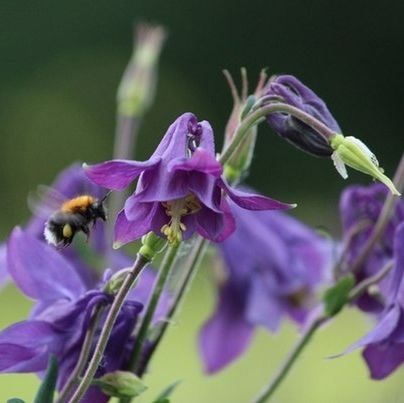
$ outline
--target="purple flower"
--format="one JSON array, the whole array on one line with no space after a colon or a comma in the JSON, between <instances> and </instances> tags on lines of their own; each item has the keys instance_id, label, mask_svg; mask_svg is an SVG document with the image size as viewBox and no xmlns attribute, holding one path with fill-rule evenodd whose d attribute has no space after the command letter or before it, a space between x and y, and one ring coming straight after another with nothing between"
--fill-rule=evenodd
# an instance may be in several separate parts
<instances>
[{"instance_id":1,"label":"purple flower","mask_svg":"<svg viewBox=\"0 0 404 403\"><path fill-rule=\"evenodd\" d=\"M404 283L403 279L404 269L404 222L397 229L394 242L394 266L391 278L390 276L388 299L387 307L381 315L377 324L374 329L348 349L347 353L359 348L364 348L363 352L363 356L369 368L372 379L384 379L399 367L404 361Z\"/></svg>"},{"instance_id":2,"label":"purple flower","mask_svg":"<svg viewBox=\"0 0 404 403\"><path fill-rule=\"evenodd\" d=\"M43 241L45 241L44 236L44 226L45 222L53 212L59 209L63 201L75 197L79 195L88 194L100 199L105 195L105 190L95 184L87 178L80 164L77 163L72 165L60 173L50 188L46 189L46 193L42 195L43 197L35 207L35 214L29 221L25 227L25 231ZM62 252L68 259L72 259L76 262L75 267L83 281L89 286L94 285L97 280L94 271L90 269L83 258L81 258L77 250L72 247L63 249ZM89 245L91 250L98 254L103 254L107 253L107 242L103 223L97 223L97 225L91 232ZM0 247L0 284L2 284L7 280L6 247L4 243Z\"/></svg>"},{"instance_id":3,"label":"purple flower","mask_svg":"<svg viewBox=\"0 0 404 403\"><path fill-rule=\"evenodd\" d=\"M9 272L16 284L26 296L36 301L36 305L29 319L10 326L0 333L0 372L40 372L46 369L49 355L54 354L58 359L60 370L58 382L58 389L62 388L77 361L85 334L93 309L100 305L108 306L112 301L112 296L105 293L101 288L88 289L77 274L72 264L55 249L16 227L9 238L7 249L7 256ZM127 353L133 340L131 335L143 305L136 299L136 288L125 303L116 323L106 350L103 363L96 376L122 368L127 358ZM83 401L92 402L105 402L109 399L101 393L98 388L92 387Z\"/></svg>"},{"instance_id":4,"label":"purple flower","mask_svg":"<svg viewBox=\"0 0 404 403\"><path fill-rule=\"evenodd\" d=\"M166 236L171 243L175 243L195 232L212 241L219 242L228 237L234 230L234 219L229 207L225 194L241 207L252 210L285 209L292 206L261 196L247 193L230 188L222 177L222 167L215 157L213 134L210 124L206 121L198 122L193 114L185 113L172 124L155 151L147 161L113 160L86 168L87 175L96 183L109 189L122 190L139 176L136 191L127 199L123 210L119 213L115 227L115 239L120 245L137 239L150 231Z\"/></svg>"},{"instance_id":5,"label":"purple flower","mask_svg":"<svg viewBox=\"0 0 404 403\"><path fill-rule=\"evenodd\" d=\"M267 87L266 96L276 99L298 108L322 122L330 129L337 133L341 133L341 129L324 102L314 92L299 81L296 77L289 75L281 75L269 80ZM290 115L282 113L273 113L268 116L267 120L270 126L282 137L298 148L310 154L323 157L330 156L334 151L327 140L313 129L301 121Z\"/></svg>"},{"instance_id":6,"label":"purple flower","mask_svg":"<svg viewBox=\"0 0 404 403\"><path fill-rule=\"evenodd\" d=\"M355 262L372 233L382 209L386 198L389 192L387 188L381 184L373 184L369 186L350 186L343 192L340 202L340 209L345 241L349 244L346 255L345 263L348 268ZM358 282L378 272L387 262L393 258L393 243L396 230L400 223L404 221L404 202L401 198L397 203L392 215L380 240L373 248L371 252L363 264L355 275ZM387 276L379 285L379 292L372 296L368 291L357 300L357 304L359 308L367 312L380 313L385 307L385 299L389 288L390 276Z\"/></svg>"},{"instance_id":7,"label":"purple flower","mask_svg":"<svg viewBox=\"0 0 404 403\"><path fill-rule=\"evenodd\" d=\"M200 337L200 348L206 371L212 373L221 369L242 354L249 344L255 326L263 326L273 332L278 329L283 317L287 316L299 324L304 324L315 303L313 291L327 280L327 269L330 263L331 251L330 245L313 231L295 219L280 212L248 212L231 203L231 208L237 222L237 231L219 246L226 266L226 279L220 286L218 301L215 312L203 327Z\"/></svg>"}]
</instances>

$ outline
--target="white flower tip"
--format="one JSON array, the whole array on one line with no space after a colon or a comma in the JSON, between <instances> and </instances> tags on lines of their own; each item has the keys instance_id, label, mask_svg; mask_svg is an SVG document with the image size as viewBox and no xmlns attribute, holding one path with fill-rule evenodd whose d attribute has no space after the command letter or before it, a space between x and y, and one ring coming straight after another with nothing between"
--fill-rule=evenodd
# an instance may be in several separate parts
<instances>
[{"instance_id":1,"label":"white flower tip","mask_svg":"<svg viewBox=\"0 0 404 403\"><path fill-rule=\"evenodd\" d=\"M90 166L88 164L84 162L83 164L82 162L82 168L85 169L86 169Z\"/></svg>"},{"instance_id":2,"label":"white flower tip","mask_svg":"<svg viewBox=\"0 0 404 403\"><path fill-rule=\"evenodd\" d=\"M115 250L120 248L124 245L122 243L118 242L114 242L113 245L113 249L115 249Z\"/></svg>"},{"instance_id":3,"label":"white flower tip","mask_svg":"<svg viewBox=\"0 0 404 403\"><path fill-rule=\"evenodd\" d=\"M346 167L343 161L336 150L335 150L331 156L332 159L335 167L337 171L341 176L343 179L347 179L348 178L348 174L346 168Z\"/></svg>"}]
</instances>

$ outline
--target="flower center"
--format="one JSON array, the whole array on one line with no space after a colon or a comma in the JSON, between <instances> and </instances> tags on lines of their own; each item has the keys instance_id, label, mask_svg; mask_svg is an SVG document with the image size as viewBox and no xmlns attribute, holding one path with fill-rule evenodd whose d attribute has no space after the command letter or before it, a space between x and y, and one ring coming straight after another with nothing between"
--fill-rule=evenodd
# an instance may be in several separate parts
<instances>
[{"instance_id":1,"label":"flower center","mask_svg":"<svg viewBox=\"0 0 404 403\"><path fill-rule=\"evenodd\" d=\"M193 195L189 195L184 198L167 201L162 203L165 209L167 216L170 217L170 221L166 224L162 226L161 231L167 238L169 245L178 245L182 240L182 234L186 229L185 224L181 222L181 218L184 216L196 213L202 208L197 198Z\"/></svg>"}]
</instances>

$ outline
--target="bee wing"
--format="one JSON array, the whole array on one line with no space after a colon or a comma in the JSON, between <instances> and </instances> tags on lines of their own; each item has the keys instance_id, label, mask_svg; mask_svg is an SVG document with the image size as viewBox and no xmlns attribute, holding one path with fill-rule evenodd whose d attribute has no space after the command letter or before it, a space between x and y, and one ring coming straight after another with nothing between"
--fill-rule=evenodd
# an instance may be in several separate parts
<instances>
[{"instance_id":1,"label":"bee wing","mask_svg":"<svg viewBox=\"0 0 404 403\"><path fill-rule=\"evenodd\" d=\"M61 205L68 199L57 190L51 187L44 185L39 185L36 191L32 192L28 195L28 206L32 213L38 217L45 219L48 219L51 214L60 209Z\"/></svg>"}]
</instances>

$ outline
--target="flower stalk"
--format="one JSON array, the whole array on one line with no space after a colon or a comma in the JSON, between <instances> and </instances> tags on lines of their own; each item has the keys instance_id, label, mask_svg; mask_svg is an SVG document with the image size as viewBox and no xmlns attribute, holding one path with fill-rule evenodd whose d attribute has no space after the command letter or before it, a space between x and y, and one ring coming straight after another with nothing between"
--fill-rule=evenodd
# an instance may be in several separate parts
<instances>
[{"instance_id":1,"label":"flower stalk","mask_svg":"<svg viewBox=\"0 0 404 403\"><path fill-rule=\"evenodd\" d=\"M78 361L74 369L70 375L64 387L58 396L57 403L62 403L66 402L73 389L79 381L81 375L87 363L91 350L92 344L102 313L104 312L105 306L101 305L97 305L94 309L89 325L87 329Z\"/></svg>"},{"instance_id":2,"label":"flower stalk","mask_svg":"<svg viewBox=\"0 0 404 403\"><path fill-rule=\"evenodd\" d=\"M169 273L170 273L174 265L179 246L170 246L165 255L149 301L139 330L136 336L136 340L129 360L128 369L136 373L141 357L142 348L146 340L149 329L156 309L165 285L167 281Z\"/></svg>"},{"instance_id":3,"label":"flower stalk","mask_svg":"<svg viewBox=\"0 0 404 403\"><path fill-rule=\"evenodd\" d=\"M131 289L142 270L143 270L150 261L140 254L138 254L135 262L131 270L126 277L121 287L115 297L107 316L106 320L102 329L92 357L79 385L71 399L70 398L69 403L78 403L90 386L101 361L110 336L119 313Z\"/></svg>"}]
</instances>

